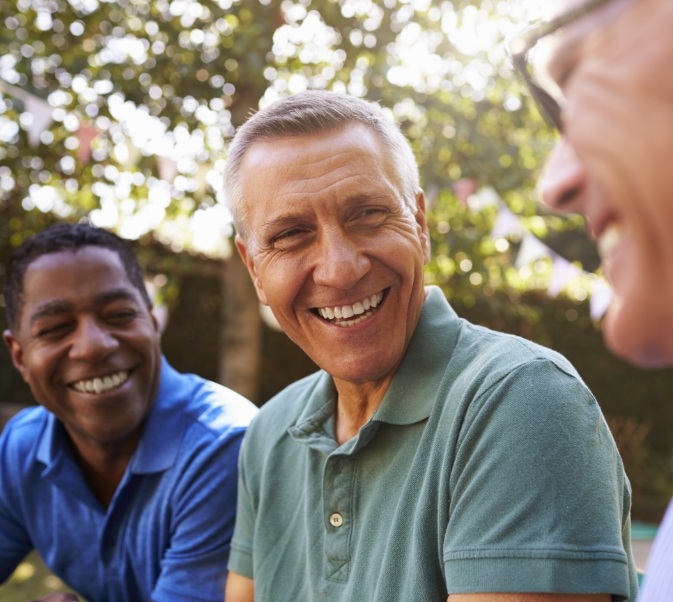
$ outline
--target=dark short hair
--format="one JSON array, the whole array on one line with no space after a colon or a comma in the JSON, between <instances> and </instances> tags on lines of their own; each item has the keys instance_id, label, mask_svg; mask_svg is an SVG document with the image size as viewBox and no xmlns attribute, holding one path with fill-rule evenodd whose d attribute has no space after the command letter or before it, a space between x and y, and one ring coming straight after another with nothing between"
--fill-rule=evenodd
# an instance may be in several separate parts
<instances>
[{"instance_id":1,"label":"dark short hair","mask_svg":"<svg viewBox=\"0 0 673 602\"><path fill-rule=\"evenodd\" d=\"M118 255L132 285L138 290L148 307L152 306L144 281L143 271L140 266L135 255L127 241L108 231L86 223L60 223L45 229L25 240L20 247L12 253L7 266L4 285L4 293L7 322L10 329L16 330L22 309L24 277L28 266L35 260L43 255L65 251L72 251L88 246L108 248Z\"/></svg>"}]
</instances>

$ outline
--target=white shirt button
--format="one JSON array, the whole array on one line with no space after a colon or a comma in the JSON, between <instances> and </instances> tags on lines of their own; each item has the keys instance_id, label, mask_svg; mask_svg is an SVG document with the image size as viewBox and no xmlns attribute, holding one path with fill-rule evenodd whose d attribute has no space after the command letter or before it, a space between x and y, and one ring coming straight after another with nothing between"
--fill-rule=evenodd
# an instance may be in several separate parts
<instances>
[{"instance_id":1,"label":"white shirt button","mask_svg":"<svg viewBox=\"0 0 673 602\"><path fill-rule=\"evenodd\" d=\"M330 514L329 520L330 524L334 527L337 528L343 525L343 518L341 514L337 512Z\"/></svg>"}]
</instances>

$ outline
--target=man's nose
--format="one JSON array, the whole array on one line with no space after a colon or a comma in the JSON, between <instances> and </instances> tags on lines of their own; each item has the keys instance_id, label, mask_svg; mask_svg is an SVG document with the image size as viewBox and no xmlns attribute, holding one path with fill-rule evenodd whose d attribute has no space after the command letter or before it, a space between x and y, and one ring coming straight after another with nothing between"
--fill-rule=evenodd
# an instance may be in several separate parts
<instances>
[{"instance_id":1,"label":"man's nose","mask_svg":"<svg viewBox=\"0 0 673 602\"><path fill-rule=\"evenodd\" d=\"M552 209L559 212L582 212L586 175L584 168L567 139L561 138L555 147L546 165L539 182L538 189L543 202Z\"/></svg>"},{"instance_id":2,"label":"man's nose","mask_svg":"<svg viewBox=\"0 0 673 602\"><path fill-rule=\"evenodd\" d=\"M351 288L371 269L371 263L361 241L341 228L335 228L322 232L317 242L319 251L315 259L313 278L316 284L344 290Z\"/></svg>"},{"instance_id":3,"label":"man's nose","mask_svg":"<svg viewBox=\"0 0 673 602\"><path fill-rule=\"evenodd\" d=\"M107 356L118 348L119 343L106 326L93 317L87 317L80 320L74 335L70 351L71 358L86 361L95 362L106 358Z\"/></svg>"}]
</instances>

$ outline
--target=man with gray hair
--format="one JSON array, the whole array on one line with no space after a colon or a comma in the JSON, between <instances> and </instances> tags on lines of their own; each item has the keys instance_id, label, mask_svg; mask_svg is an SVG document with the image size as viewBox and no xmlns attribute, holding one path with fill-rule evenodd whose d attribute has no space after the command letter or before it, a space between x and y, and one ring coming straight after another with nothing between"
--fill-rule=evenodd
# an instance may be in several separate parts
<instances>
[{"instance_id":1,"label":"man with gray hair","mask_svg":"<svg viewBox=\"0 0 673 602\"><path fill-rule=\"evenodd\" d=\"M528 341L472 325L455 314L438 288L424 285L424 270L430 251L425 202L413 154L403 135L379 106L347 95L308 91L279 101L251 117L232 142L224 181L237 232L236 243L262 303L269 306L286 334L316 362L322 370L288 387L263 407L247 434L241 451L238 506L226 592L227 602L262 600L426 601L433 600L587 600L634 599L636 578L630 547L630 490L617 449L593 396L564 357Z\"/></svg>"}]
</instances>

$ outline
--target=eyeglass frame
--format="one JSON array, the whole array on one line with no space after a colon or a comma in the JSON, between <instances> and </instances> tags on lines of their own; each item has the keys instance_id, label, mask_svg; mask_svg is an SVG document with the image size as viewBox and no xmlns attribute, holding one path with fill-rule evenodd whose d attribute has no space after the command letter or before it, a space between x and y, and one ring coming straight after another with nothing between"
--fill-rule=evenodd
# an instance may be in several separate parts
<instances>
[{"instance_id":1,"label":"eyeglass frame","mask_svg":"<svg viewBox=\"0 0 673 602\"><path fill-rule=\"evenodd\" d=\"M543 38L573 23L594 10L611 1L612 0L587 0L586 2L567 11L550 20L535 24L513 38L508 45L509 56L513 66L519 74L530 94L544 118L561 133L563 133L562 110L557 100L539 84L535 80L530 68L528 57L530 50Z\"/></svg>"}]
</instances>

